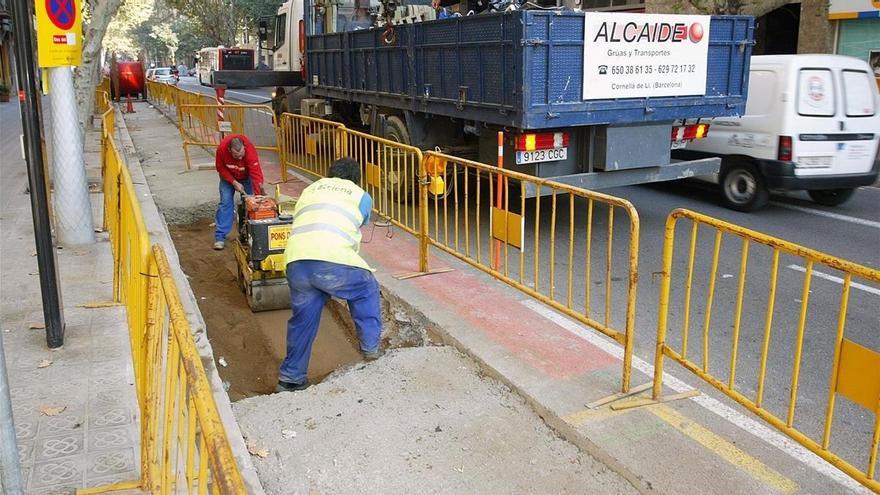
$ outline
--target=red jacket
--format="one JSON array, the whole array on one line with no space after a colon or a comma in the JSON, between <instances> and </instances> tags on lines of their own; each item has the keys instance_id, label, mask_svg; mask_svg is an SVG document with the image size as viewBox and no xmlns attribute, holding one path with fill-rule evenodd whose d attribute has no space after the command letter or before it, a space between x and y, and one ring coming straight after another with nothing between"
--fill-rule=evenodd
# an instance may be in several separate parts
<instances>
[{"instance_id":1,"label":"red jacket","mask_svg":"<svg viewBox=\"0 0 880 495\"><path fill-rule=\"evenodd\" d=\"M221 178L230 184L235 180L240 181L250 177L253 186L255 194L260 194L260 186L263 181L263 173L259 161L259 156L255 147L246 136L239 134L231 134L222 139L218 145L215 160L215 166ZM229 143L234 138L238 138L243 141L245 149L245 154L241 160L236 160L229 150Z\"/></svg>"}]
</instances>

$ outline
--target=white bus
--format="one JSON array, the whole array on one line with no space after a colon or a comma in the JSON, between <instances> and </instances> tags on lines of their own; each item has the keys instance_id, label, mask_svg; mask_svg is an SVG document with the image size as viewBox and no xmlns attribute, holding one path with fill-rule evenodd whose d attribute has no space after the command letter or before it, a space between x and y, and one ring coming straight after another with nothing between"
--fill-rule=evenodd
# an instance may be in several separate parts
<instances>
[{"instance_id":1,"label":"white bus","mask_svg":"<svg viewBox=\"0 0 880 495\"><path fill-rule=\"evenodd\" d=\"M235 48L227 48L220 46L204 48L199 51L198 68L198 78L201 85L214 86L214 72L224 70L255 70L255 58L253 49Z\"/></svg>"}]
</instances>

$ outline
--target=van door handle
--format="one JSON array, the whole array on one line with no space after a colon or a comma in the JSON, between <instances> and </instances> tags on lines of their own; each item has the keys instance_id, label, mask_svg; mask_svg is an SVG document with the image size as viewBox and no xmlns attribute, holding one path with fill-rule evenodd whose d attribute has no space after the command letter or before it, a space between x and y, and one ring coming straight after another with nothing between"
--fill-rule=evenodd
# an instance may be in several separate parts
<instances>
[{"instance_id":1,"label":"van door handle","mask_svg":"<svg viewBox=\"0 0 880 495\"><path fill-rule=\"evenodd\" d=\"M843 121L839 121L839 129L840 131L844 131L845 129L845 122Z\"/></svg>"}]
</instances>

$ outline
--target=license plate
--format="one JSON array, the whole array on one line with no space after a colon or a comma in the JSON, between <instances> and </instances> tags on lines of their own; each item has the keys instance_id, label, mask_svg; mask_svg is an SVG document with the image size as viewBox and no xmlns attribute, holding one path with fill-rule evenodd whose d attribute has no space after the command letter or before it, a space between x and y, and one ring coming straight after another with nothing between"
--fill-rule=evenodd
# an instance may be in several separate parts
<instances>
[{"instance_id":1,"label":"license plate","mask_svg":"<svg viewBox=\"0 0 880 495\"><path fill-rule=\"evenodd\" d=\"M671 144L671 148L672 150L681 149L685 148L687 144L687 141L682 140L680 141L672 141Z\"/></svg>"},{"instance_id":2,"label":"license plate","mask_svg":"<svg viewBox=\"0 0 880 495\"><path fill-rule=\"evenodd\" d=\"M833 157L829 156L802 156L797 159L797 166L801 168L827 168L831 166L833 161Z\"/></svg>"},{"instance_id":3,"label":"license plate","mask_svg":"<svg viewBox=\"0 0 880 495\"><path fill-rule=\"evenodd\" d=\"M567 158L567 148L556 148L554 149L527 151L517 151L516 156L516 164L522 164L563 160Z\"/></svg>"}]
</instances>

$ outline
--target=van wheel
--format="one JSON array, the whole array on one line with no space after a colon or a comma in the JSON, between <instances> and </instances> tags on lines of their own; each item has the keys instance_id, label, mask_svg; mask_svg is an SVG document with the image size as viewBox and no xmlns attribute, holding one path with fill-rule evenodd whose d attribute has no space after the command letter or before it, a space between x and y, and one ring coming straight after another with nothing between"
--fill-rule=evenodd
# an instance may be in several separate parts
<instances>
[{"instance_id":1,"label":"van wheel","mask_svg":"<svg viewBox=\"0 0 880 495\"><path fill-rule=\"evenodd\" d=\"M853 196L855 189L851 188L847 188L843 189L811 190L807 191L812 200L820 205L829 206L837 206L842 204L847 201Z\"/></svg>"},{"instance_id":2,"label":"van wheel","mask_svg":"<svg viewBox=\"0 0 880 495\"><path fill-rule=\"evenodd\" d=\"M726 207L738 211L749 212L762 207L767 201L769 197L769 192L762 177L755 166L751 163L745 162L734 162L722 167L721 183L723 200Z\"/></svg>"}]
</instances>

